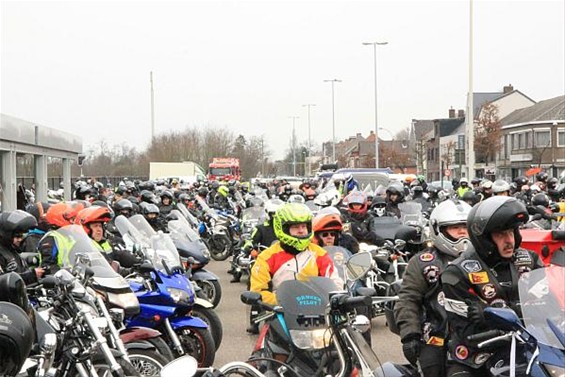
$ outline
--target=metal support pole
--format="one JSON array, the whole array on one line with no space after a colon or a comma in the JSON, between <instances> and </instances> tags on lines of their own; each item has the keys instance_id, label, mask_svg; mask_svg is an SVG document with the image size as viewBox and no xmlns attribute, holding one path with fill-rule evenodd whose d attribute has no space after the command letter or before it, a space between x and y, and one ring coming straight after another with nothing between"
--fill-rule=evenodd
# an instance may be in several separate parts
<instances>
[{"instance_id":1,"label":"metal support pole","mask_svg":"<svg viewBox=\"0 0 565 377\"><path fill-rule=\"evenodd\" d=\"M331 82L332 94L332 132L333 148L332 155L333 163L337 162L336 161L336 148L335 127L335 103L334 88L334 84L337 82L341 82L341 80L336 79L333 79L329 80L324 80L324 82Z\"/></svg>"}]
</instances>

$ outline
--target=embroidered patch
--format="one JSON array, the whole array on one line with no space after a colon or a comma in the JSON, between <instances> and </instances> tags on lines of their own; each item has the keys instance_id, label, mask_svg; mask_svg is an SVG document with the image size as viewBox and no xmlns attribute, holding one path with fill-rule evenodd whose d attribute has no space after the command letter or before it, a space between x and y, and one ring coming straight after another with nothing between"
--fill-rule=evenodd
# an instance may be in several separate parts
<instances>
[{"instance_id":1,"label":"embroidered patch","mask_svg":"<svg viewBox=\"0 0 565 377\"><path fill-rule=\"evenodd\" d=\"M462 264L461 265L463 269L469 273L471 273L478 272L482 270L482 268L479 262L475 260L469 260L462 262Z\"/></svg>"},{"instance_id":2,"label":"embroidered patch","mask_svg":"<svg viewBox=\"0 0 565 377\"><path fill-rule=\"evenodd\" d=\"M424 253L420 255L419 259L423 262L429 262L434 260L435 258L435 256L433 254L429 253Z\"/></svg>"},{"instance_id":3,"label":"embroidered patch","mask_svg":"<svg viewBox=\"0 0 565 377\"><path fill-rule=\"evenodd\" d=\"M458 345L455 350L455 356L460 360L464 360L468 358L469 354L468 348L466 346L462 345Z\"/></svg>"},{"instance_id":4,"label":"embroidered patch","mask_svg":"<svg viewBox=\"0 0 565 377\"><path fill-rule=\"evenodd\" d=\"M529 265L527 266L519 266L517 270L520 275L524 273L530 272L531 271L531 267Z\"/></svg>"},{"instance_id":5,"label":"embroidered patch","mask_svg":"<svg viewBox=\"0 0 565 377\"><path fill-rule=\"evenodd\" d=\"M481 272L469 273L468 275L471 283L476 284L484 284L489 282L489 279L488 274L485 270Z\"/></svg>"},{"instance_id":6,"label":"embroidered patch","mask_svg":"<svg viewBox=\"0 0 565 377\"><path fill-rule=\"evenodd\" d=\"M432 335L426 343L427 345L440 346L440 347L444 345L444 339L439 337L433 336Z\"/></svg>"},{"instance_id":7,"label":"embroidered patch","mask_svg":"<svg viewBox=\"0 0 565 377\"><path fill-rule=\"evenodd\" d=\"M444 306L445 300L445 295L443 291L440 291L437 296L437 300L439 304L439 305Z\"/></svg>"},{"instance_id":8,"label":"embroidered patch","mask_svg":"<svg viewBox=\"0 0 565 377\"><path fill-rule=\"evenodd\" d=\"M506 301L504 299L498 298L493 300L492 300L489 305L489 306L499 308L503 308L507 307Z\"/></svg>"},{"instance_id":9,"label":"embroidered patch","mask_svg":"<svg viewBox=\"0 0 565 377\"><path fill-rule=\"evenodd\" d=\"M474 358L474 360L473 360L475 364L480 365L484 363L489 359L492 354L488 353L478 353Z\"/></svg>"},{"instance_id":10,"label":"embroidered patch","mask_svg":"<svg viewBox=\"0 0 565 377\"><path fill-rule=\"evenodd\" d=\"M438 281L440 274L439 267L434 265L428 265L430 266L426 266L423 270L423 273L426 279L429 283L435 283Z\"/></svg>"},{"instance_id":11,"label":"embroidered patch","mask_svg":"<svg viewBox=\"0 0 565 377\"><path fill-rule=\"evenodd\" d=\"M481 289L482 294L484 298L489 299L491 299L495 297L496 295L496 290L493 284L485 284Z\"/></svg>"}]
</instances>

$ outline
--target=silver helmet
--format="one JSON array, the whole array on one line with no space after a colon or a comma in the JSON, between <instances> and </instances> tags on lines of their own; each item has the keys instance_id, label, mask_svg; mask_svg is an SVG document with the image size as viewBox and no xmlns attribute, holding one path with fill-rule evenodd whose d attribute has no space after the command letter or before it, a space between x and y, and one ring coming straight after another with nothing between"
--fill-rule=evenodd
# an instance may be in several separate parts
<instances>
[{"instance_id":1,"label":"silver helmet","mask_svg":"<svg viewBox=\"0 0 565 377\"><path fill-rule=\"evenodd\" d=\"M466 250L470 242L469 237L463 237L459 239L454 239L445 233L445 227L450 225L463 224L467 224L467 217L472 207L465 202L455 199L442 201L432 212L429 219L430 237L435 247L441 252L448 255L456 257Z\"/></svg>"}]
</instances>

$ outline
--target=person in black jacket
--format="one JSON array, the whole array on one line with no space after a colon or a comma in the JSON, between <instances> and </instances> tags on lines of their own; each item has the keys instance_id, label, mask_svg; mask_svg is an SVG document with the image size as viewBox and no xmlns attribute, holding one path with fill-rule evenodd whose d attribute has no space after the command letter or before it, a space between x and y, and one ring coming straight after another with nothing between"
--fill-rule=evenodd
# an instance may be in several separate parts
<instances>
[{"instance_id":1,"label":"person in black jacket","mask_svg":"<svg viewBox=\"0 0 565 377\"><path fill-rule=\"evenodd\" d=\"M345 197L343 202L347 205L346 211L342 213L344 222L348 223L344 228L345 233L349 232L358 242L365 242L374 245L381 246L384 242L384 240L371 230L371 226L373 215L368 212L368 202L366 194L360 191L353 191Z\"/></svg>"},{"instance_id":2,"label":"person in black jacket","mask_svg":"<svg viewBox=\"0 0 565 377\"><path fill-rule=\"evenodd\" d=\"M17 272L22 278L26 284L36 283L37 279L43 276L44 272L44 268L36 268L32 269L28 267L26 261L22 259L19 253L20 246L25 235L28 230L37 227L37 221L33 215L21 210L17 210L0 213L0 274L11 272Z\"/></svg>"},{"instance_id":3,"label":"person in black jacket","mask_svg":"<svg viewBox=\"0 0 565 377\"><path fill-rule=\"evenodd\" d=\"M521 316L518 288L518 280L521 274L543 266L538 255L528 250L519 247L521 240L519 226L527 221L529 217L525 206L517 199L506 196L496 196L485 200L473 207L469 214L467 224L470 239L474 249L469 249L447 267L440 277L445 298L444 305L447 313L450 330L450 337L448 351L447 376L465 377L470 376L488 376L488 362L492 355L502 349L507 349L507 345L498 343L484 349L478 349L476 342L468 341L468 336L494 329L485 321L484 310L487 306L496 307L509 307Z\"/></svg>"},{"instance_id":4,"label":"person in black jacket","mask_svg":"<svg viewBox=\"0 0 565 377\"><path fill-rule=\"evenodd\" d=\"M404 274L398 300L395 305L395 318L399 329L405 357L413 365L419 364L424 377L433 376L444 376L447 350L447 339L448 333L446 312L442 305L443 299L439 278L446 266L461 254L470 244L466 227L467 217L471 208L466 202L455 199L442 202L433 210L430 216L430 237L434 245L411 258Z\"/></svg>"}]
</instances>

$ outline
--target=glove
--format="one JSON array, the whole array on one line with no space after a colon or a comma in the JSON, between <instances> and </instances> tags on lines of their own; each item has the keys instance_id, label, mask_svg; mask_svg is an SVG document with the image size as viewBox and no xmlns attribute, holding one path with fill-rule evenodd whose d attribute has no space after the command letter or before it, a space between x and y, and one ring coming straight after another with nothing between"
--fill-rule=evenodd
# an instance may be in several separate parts
<instances>
[{"instance_id":1,"label":"glove","mask_svg":"<svg viewBox=\"0 0 565 377\"><path fill-rule=\"evenodd\" d=\"M478 325L482 325L487 324L484 315L484 308L482 304L478 301L473 301L468 299L464 302L468 305L467 312L467 317L473 324Z\"/></svg>"},{"instance_id":2,"label":"glove","mask_svg":"<svg viewBox=\"0 0 565 377\"><path fill-rule=\"evenodd\" d=\"M422 342L420 340L420 335L412 335L402 340L402 347L403 353L405 357L412 365L416 365L420 352L422 346Z\"/></svg>"}]
</instances>

